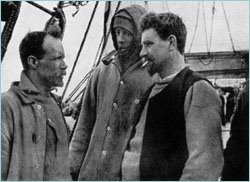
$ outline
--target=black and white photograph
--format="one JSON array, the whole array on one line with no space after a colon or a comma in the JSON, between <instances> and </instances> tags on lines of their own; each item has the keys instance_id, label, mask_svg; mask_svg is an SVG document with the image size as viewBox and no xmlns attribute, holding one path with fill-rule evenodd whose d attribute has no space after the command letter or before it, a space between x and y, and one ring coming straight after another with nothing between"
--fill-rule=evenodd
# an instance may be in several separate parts
<instances>
[{"instance_id":1,"label":"black and white photograph","mask_svg":"<svg viewBox=\"0 0 250 182\"><path fill-rule=\"evenodd\" d=\"M249 181L249 1L1 1L1 181Z\"/></svg>"}]
</instances>

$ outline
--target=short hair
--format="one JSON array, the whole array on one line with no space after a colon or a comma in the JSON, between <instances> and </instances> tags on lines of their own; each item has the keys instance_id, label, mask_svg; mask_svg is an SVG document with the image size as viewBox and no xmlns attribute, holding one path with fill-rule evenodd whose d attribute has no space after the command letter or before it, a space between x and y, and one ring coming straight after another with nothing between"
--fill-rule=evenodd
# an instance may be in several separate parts
<instances>
[{"instance_id":1,"label":"short hair","mask_svg":"<svg viewBox=\"0 0 250 182\"><path fill-rule=\"evenodd\" d=\"M174 35L177 39L177 43L178 49L181 54L184 54L185 45L186 41L187 30L185 25L180 17L172 13L162 13L158 14L150 12L141 17L140 23L140 27L141 31L142 32L148 29L153 28L159 35L161 39L166 40L170 35Z\"/></svg>"},{"instance_id":2,"label":"short hair","mask_svg":"<svg viewBox=\"0 0 250 182\"><path fill-rule=\"evenodd\" d=\"M23 67L24 70L28 70L29 66L28 65L27 58L32 55L36 57L38 59L42 59L45 53L46 53L44 49L43 48L43 43L46 36L49 35L53 37L57 38L55 35L48 33L44 31L34 31L26 34L26 35L22 40L19 47L19 52L21 60Z\"/></svg>"}]
</instances>

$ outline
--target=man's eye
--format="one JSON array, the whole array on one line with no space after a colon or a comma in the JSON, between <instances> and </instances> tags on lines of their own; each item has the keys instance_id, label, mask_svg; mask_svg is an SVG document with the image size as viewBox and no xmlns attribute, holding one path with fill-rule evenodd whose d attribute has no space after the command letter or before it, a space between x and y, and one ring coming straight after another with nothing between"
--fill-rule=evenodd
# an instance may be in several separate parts
<instances>
[{"instance_id":1,"label":"man's eye","mask_svg":"<svg viewBox=\"0 0 250 182\"><path fill-rule=\"evenodd\" d=\"M132 34L130 32L126 31L125 34L127 36L132 36Z\"/></svg>"},{"instance_id":2,"label":"man's eye","mask_svg":"<svg viewBox=\"0 0 250 182\"><path fill-rule=\"evenodd\" d=\"M145 48L146 47L149 47L153 45L151 44L153 43L148 42L144 43Z\"/></svg>"},{"instance_id":3,"label":"man's eye","mask_svg":"<svg viewBox=\"0 0 250 182\"><path fill-rule=\"evenodd\" d=\"M56 58L50 60L52 61L60 61L64 59L63 57L60 57Z\"/></svg>"}]
</instances>

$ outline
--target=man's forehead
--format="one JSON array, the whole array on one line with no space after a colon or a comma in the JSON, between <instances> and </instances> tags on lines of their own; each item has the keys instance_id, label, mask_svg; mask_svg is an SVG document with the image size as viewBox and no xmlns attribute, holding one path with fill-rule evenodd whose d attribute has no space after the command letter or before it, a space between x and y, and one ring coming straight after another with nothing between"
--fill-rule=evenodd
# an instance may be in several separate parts
<instances>
[{"instance_id":1,"label":"man's forehead","mask_svg":"<svg viewBox=\"0 0 250 182\"><path fill-rule=\"evenodd\" d=\"M159 36L157 32L152 28L148 29L147 29L142 32L142 41L151 40L155 40L153 39L159 38Z\"/></svg>"},{"instance_id":2,"label":"man's forehead","mask_svg":"<svg viewBox=\"0 0 250 182\"><path fill-rule=\"evenodd\" d=\"M62 43L61 39L53 37L54 36L48 35L47 35L44 40L43 42L43 46L44 48L48 48L51 49L49 48L59 47L57 46L63 47L62 44Z\"/></svg>"}]
</instances>

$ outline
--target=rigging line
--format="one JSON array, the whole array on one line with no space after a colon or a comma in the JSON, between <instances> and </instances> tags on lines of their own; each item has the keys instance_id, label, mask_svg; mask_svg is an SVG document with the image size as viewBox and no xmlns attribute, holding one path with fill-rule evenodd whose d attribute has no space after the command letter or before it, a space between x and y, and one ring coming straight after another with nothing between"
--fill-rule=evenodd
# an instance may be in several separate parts
<instances>
[{"instance_id":1,"label":"rigging line","mask_svg":"<svg viewBox=\"0 0 250 182\"><path fill-rule=\"evenodd\" d=\"M201 58L197 59L202 63L203 66L207 66L211 64L213 60L213 56L211 57L210 55L210 59L208 63L203 62Z\"/></svg>"},{"instance_id":2,"label":"rigging line","mask_svg":"<svg viewBox=\"0 0 250 182\"><path fill-rule=\"evenodd\" d=\"M205 35L206 41L207 51L209 54L208 43L207 34L206 21L205 14L204 3L202 0L202 4L203 16L204 21Z\"/></svg>"},{"instance_id":3,"label":"rigging line","mask_svg":"<svg viewBox=\"0 0 250 182\"><path fill-rule=\"evenodd\" d=\"M92 70L90 71L89 71L79 83L76 87L69 95L67 99L68 100L77 92L82 85L84 83L85 83L86 80L89 76Z\"/></svg>"},{"instance_id":4,"label":"rigging line","mask_svg":"<svg viewBox=\"0 0 250 182\"><path fill-rule=\"evenodd\" d=\"M190 53L192 46L195 36L198 25L199 14L200 6L200 2L198 2L197 15L196 19L196 23L194 32L193 37L191 42L190 47L188 52Z\"/></svg>"},{"instance_id":5,"label":"rigging line","mask_svg":"<svg viewBox=\"0 0 250 182\"><path fill-rule=\"evenodd\" d=\"M19 3L18 1L13 5L17 8L12 9L9 17L4 26L3 30L1 34L1 64L3 60L6 52L7 50L8 45L12 37L13 32L18 18L19 16L20 11L21 7L21 0Z\"/></svg>"},{"instance_id":6,"label":"rigging line","mask_svg":"<svg viewBox=\"0 0 250 182\"><path fill-rule=\"evenodd\" d=\"M231 42L233 51L235 54L235 50L233 41L230 29L229 23L227 18L225 9L223 1L221 2L222 4L223 10L227 25L227 27L228 29Z\"/></svg>"},{"instance_id":7,"label":"rigging line","mask_svg":"<svg viewBox=\"0 0 250 182\"><path fill-rule=\"evenodd\" d=\"M215 1L213 1L212 13L212 17L211 20L212 18L211 23L210 37L208 52L210 52L212 40L213 26L214 19L215 9Z\"/></svg>"},{"instance_id":8,"label":"rigging line","mask_svg":"<svg viewBox=\"0 0 250 182\"><path fill-rule=\"evenodd\" d=\"M148 1L144 1L144 5L146 10L148 11Z\"/></svg>"},{"instance_id":9,"label":"rigging line","mask_svg":"<svg viewBox=\"0 0 250 182\"><path fill-rule=\"evenodd\" d=\"M166 6L168 13L170 11L169 8L167 1L165 1L164 5Z\"/></svg>"},{"instance_id":10,"label":"rigging line","mask_svg":"<svg viewBox=\"0 0 250 182\"><path fill-rule=\"evenodd\" d=\"M98 49L95 59L94 63L93 64L92 68L84 77L79 83L75 89L70 93L67 99L68 102L73 96L80 88L87 80L88 79L90 75L98 64L101 62L99 60L97 63L97 58L100 51L101 47L104 43L104 35L103 35L100 43ZM116 8L115 13L119 10L119 9L121 2L119 1ZM84 92L82 90L76 97L74 100L76 100L77 96L78 98L80 94ZM108 34L109 37L110 32L110 28Z\"/></svg>"},{"instance_id":11,"label":"rigging line","mask_svg":"<svg viewBox=\"0 0 250 182\"><path fill-rule=\"evenodd\" d=\"M100 42L97 52L97 53L94 60L95 60L92 66L92 69L94 69L96 65L98 56L100 54L102 43L103 45L104 39L104 35L103 35Z\"/></svg>"},{"instance_id":12,"label":"rigging line","mask_svg":"<svg viewBox=\"0 0 250 182\"><path fill-rule=\"evenodd\" d=\"M95 14L97 8L99 3L99 1L96 1L93 11L91 15L91 17L86 30L84 34L84 37L80 46L80 48L77 55L76 59L73 66L69 77L65 88L62 95L62 99L64 98L65 94L70 82L74 71L77 63L79 59L80 54L83 48L83 46L85 42L87 36L91 25Z\"/></svg>"},{"instance_id":13,"label":"rigging line","mask_svg":"<svg viewBox=\"0 0 250 182\"><path fill-rule=\"evenodd\" d=\"M52 17L54 14L54 12L44 7L39 4L32 1L25 1L28 3L32 5L45 12L51 15Z\"/></svg>"},{"instance_id":14,"label":"rigging line","mask_svg":"<svg viewBox=\"0 0 250 182\"><path fill-rule=\"evenodd\" d=\"M86 88L86 87L82 89L77 96L73 99L72 98L72 102L75 102L78 97L82 95L81 94L85 92Z\"/></svg>"},{"instance_id":15,"label":"rigging line","mask_svg":"<svg viewBox=\"0 0 250 182\"><path fill-rule=\"evenodd\" d=\"M96 61L99 53L100 51L101 46L103 42L104 37L102 36L101 42L100 42L97 53L95 59L94 64L93 62L92 68L84 77L77 85L74 89L69 95L65 102L68 102L73 96L80 88L86 81L92 72L94 70Z\"/></svg>"},{"instance_id":16,"label":"rigging line","mask_svg":"<svg viewBox=\"0 0 250 182\"><path fill-rule=\"evenodd\" d=\"M105 48L108 41L108 39L110 35L111 31L110 27L109 26L109 30L106 37L104 38L104 42L103 43L101 52L99 56L98 61L96 65L97 66L100 62ZM121 0L120 2L119 0L114 14L119 10L121 4Z\"/></svg>"}]
</instances>

